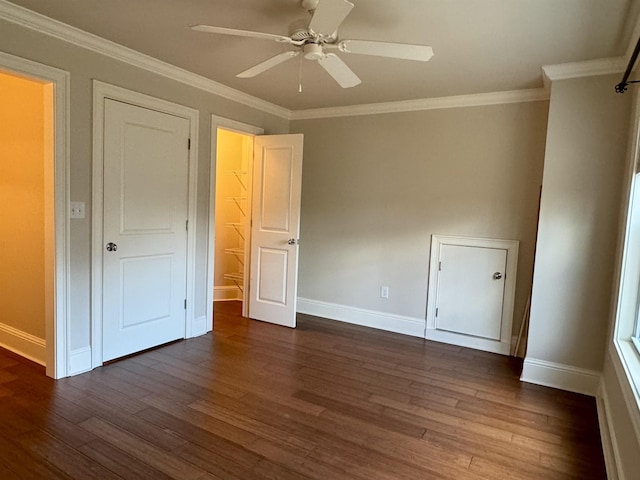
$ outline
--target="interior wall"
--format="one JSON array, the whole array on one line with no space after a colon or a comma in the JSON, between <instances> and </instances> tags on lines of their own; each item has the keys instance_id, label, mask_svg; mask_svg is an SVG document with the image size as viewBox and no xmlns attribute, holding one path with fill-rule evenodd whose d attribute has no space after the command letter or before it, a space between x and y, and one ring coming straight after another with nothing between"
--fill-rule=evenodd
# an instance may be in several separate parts
<instances>
[{"instance_id":1,"label":"interior wall","mask_svg":"<svg viewBox=\"0 0 640 480\"><path fill-rule=\"evenodd\" d=\"M197 109L200 114L198 149L196 252L195 292L196 298L195 317L204 316L207 303L206 289L209 209L209 176L211 160L210 118L213 114L264 128L266 133L288 133L289 124L288 120L274 116L148 71L12 23L0 20L0 49L7 53L55 67L70 72L70 182L69 189L71 200L85 202L87 215L85 219L70 220L70 280L69 289L70 347L73 351L90 345L90 266L91 231L92 99L92 79L98 80Z\"/></svg>"},{"instance_id":2,"label":"interior wall","mask_svg":"<svg viewBox=\"0 0 640 480\"><path fill-rule=\"evenodd\" d=\"M42 339L45 338L45 147L45 86L40 83L0 73L0 286L0 323Z\"/></svg>"},{"instance_id":3,"label":"interior wall","mask_svg":"<svg viewBox=\"0 0 640 480\"><path fill-rule=\"evenodd\" d=\"M427 288L431 235L436 234L520 240L520 246L513 329L517 333L531 284L539 192L542 176L548 102L537 102L300 121L292 122L291 131L305 134L305 150L302 196L299 297L423 320L426 316ZM389 299L380 298L381 285L389 286Z\"/></svg>"},{"instance_id":4,"label":"interior wall","mask_svg":"<svg viewBox=\"0 0 640 480\"><path fill-rule=\"evenodd\" d=\"M246 171L246 164L243 168L245 136L231 131L219 129L217 135L215 211L215 249L214 272L214 288L216 292L213 298L222 299L242 299L242 294L235 283L231 280L225 279L224 274L242 272L243 265L236 256L225 253L225 249L244 247L244 242L237 230L228 224L233 223L244 223L245 218L237 204L230 199L246 196L246 190L241 186L241 181L246 185L247 175L234 175L230 173ZM247 211L248 206L246 201L241 201L240 205ZM235 291L229 291L229 287L235 287ZM240 230L244 236L244 226Z\"/></svg>"},{"instance_id":5,"label":"interior wall","mask_svg":"<svg viewBox=\"0 0 640 480\"><path fill-rule=\"evenodd\" d=\"M615 94L613 87L620 79L615 75L559 81L552 84L536 259L527 358L601 372L603 366L605 346L608 330L622 188L627 149L631 97Z\"/></svg>"}]
</instances>

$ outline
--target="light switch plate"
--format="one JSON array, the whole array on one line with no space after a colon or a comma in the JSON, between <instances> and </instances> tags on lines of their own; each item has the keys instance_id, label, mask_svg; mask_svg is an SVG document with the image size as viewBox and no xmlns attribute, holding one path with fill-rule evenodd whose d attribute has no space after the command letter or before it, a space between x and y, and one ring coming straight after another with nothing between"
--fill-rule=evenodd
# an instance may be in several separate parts
<instances>
[{"instance_id":1,"label":"light switch plate","mask_svg":"<svg viewBox=\"0 0 640 480\"><path fill-rule=\"evenodd\" d=\"M70 202L70 218L73 219L84 219L85 217L85 203L83 202Z\"/></svg>"}]
</instances>

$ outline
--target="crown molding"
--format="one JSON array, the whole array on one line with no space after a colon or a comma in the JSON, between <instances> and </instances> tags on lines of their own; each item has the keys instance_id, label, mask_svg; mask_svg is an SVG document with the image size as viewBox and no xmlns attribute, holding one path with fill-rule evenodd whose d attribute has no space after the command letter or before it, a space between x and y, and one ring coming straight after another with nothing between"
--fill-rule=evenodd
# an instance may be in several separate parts
<instances>
[{"instance_id":1,"label":"crown molding","mask_svg":"<svg viewBox=\"0 0 640 480\"><path fill-rule=\"evenodd\" d=\"M553 65L547 65L542 67L545 82L578 78L620 73L624 72L626 67L627 62L624 57L612 57L607 58Z\"/></svg>"},{"instance_id":2,"label":"crown molding","mask_svg":"<svg viewBox=\"0 0 640 480\"><path fill-rule=\"evenodd\" d=\"M616 57L546 66L542 66L544 88L431 98L400 101L292 111L288 109L232 88L207 78L149 56L12 3L6 0L0 0L0 20L4 20L109 57L238 103L287 120L299 120L395 113L437 109L458 108L549 100L549 87L551 81L624 72L627 60L623 57ZM640 31L640 23L637 23L634 33ZM635 46L631 41L629 49Z\"/></svg>"},{"instance_id":3,"label":"crown molding","mask_svg":"<svg viewBox=\"0 0 640 480\"><path fill-rule=\"evenodd\" d=\"M378 103L293 111L291 115L291 120L300 120L369 115L442 109L471 107L515 103L542 101L546 101L550 99L548 89L531 89L488 93L431 98L393 102Z\"/></svg>"},{"instance_id":4,"label":"crown molding","mask_svg":"<svg viewBox=\"0 0 640 480\"><path fill-rule=\"evenodd\" d=\"M183 69L97 36L4 0L0 0L0 19L19 25L123 62L152 72L182 83L273 115L289 120L291 115L290 110L271 103Z\"/></svg>"}]
</instances>

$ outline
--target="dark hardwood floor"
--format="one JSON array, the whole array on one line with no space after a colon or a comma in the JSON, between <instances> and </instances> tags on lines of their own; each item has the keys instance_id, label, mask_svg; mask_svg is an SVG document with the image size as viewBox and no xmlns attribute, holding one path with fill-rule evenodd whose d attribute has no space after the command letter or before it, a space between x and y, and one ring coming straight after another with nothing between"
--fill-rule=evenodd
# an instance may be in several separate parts
<instances>
[{"instance_id":1,"label":"dark hardwood floor","mask_svg":"<svg viewBox=\"0 0 640 480\"><path fill-rule=\"evenodd\" d=\"M56 382L44 376L44 369L0 348L0 479L264 479L385 479L606 479L594 399L518 382L520 360L300 315L297 330L242 319L236 302L216 305L214 334L176 343L107 365L95 371Z\"/></svg>"}]
</instances>

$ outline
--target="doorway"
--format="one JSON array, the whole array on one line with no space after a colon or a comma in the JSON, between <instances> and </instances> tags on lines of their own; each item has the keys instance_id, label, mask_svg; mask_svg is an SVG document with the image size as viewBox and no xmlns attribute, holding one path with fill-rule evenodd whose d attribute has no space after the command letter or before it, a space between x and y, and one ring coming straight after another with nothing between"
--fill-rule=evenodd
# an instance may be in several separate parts
<instances>
[{"instance_id":1,"label":"doorway","mask_svg":"<svg viewBox=\"0 0 640 480\"><path fill-rule=\"evenodd\" d=\"M0 150L0 233L1 242L0 257L0 344L27 358L43 365L46 363L45 318L52 315L53 302L51 256L53 249L52 228L53 180L52 150L51 97L48 85L41 82L0 72Z\"/></svg>"},{"instance_id":2,"label":"doorway","mask_svg":"<svg viewBox=\"0 0 640 480\"><path fill-rule=\"evenodd\" d=\"M98 367L106 361L179 338L188 338L206 333L203 325L195 317L194 298L196 191L198 111L187 107L94 80L94 135L92 219L92 304L93 310L91 364L87 369Z\"/></svg>"},{"instance_id":3,"label":"doorway","mask_svg":"<svg viewBox=\"0 0 640 480\"><path fill-rule=\"evenodd\" d=\"M4 347L45 366L47 377L60 378L69 375L69 319L67 315L68 265L67 181L68 161L68 118L67 114L68 72L0 52L0 73L5 81L13 83L11 88L6 82L2 87L5 95L17 95L17 89L22 91L18 109L11 112L6 107L17 102L17 97L2 100L3 114L12 117L4 120L3 133L12 138L2 142L2 183L3 209L1 217L7 230L3 230L2 255L3 274L14 277L1 288L3 307L18 309L19 315L3 312L0 330L1 343ZM38 118L25 118L25 107L32 104L36 107ZM24 127L11 134L21 117L25 121ZM38 129L30 139L22 138L27 130ZM10 252L9 243L13 243L18 253ZM24 255L24 248L30 249L31 255Z\"/></svg>"},{"instance_id":4,"label":"doorway","mask_svg":"<svg viewBox=\"0 0 640 480\"><path fill-rule=\"evenodd\" d=\"M253 136L219 127L216 134L216 166L215 208L214 217L215 224L214 263L214 302L235 301L242 302L242 316L248 317L248 304L247 297L250 267L251 203L251 184L253 164Z\"/></svg>"},{"instance_id":5,"label":"doorway","mask_svg":"<svg viewBox=\"0 0 640 480\"><path fill-rule=\"evenodd\" d=\"M213 308L216 297L216 286L222 286L217 300L238 300L243 302L242 316L289 327L295 327L299 241L303 138L302 134L276 135L263 135L261 129L212 115L212 165L210 173L210 199L208 272L207 289L209 297L207 308L208 329L213 331ZM236 150L244 153L228 164L223 157L225 136L236 141ZM223 209L231 209L227 216L220 213ZM237 134L229 137L223 130Z\"/></svg>"},{"instance_id":6,"label":"doorway","mask_svg":"<svg viewBox=\"0 0 640 480\"><path fill-rule=\"evenodd\" d=\"M213 302L238 301L242 303L242 316L249 317L247 293L248 295L250 265L251 205L254 136L264 134L263 128L212 115L211 142L212 159L210 177L210 203L208 273L207 330L213 330Z\"/></svg>"}]
</instances>

